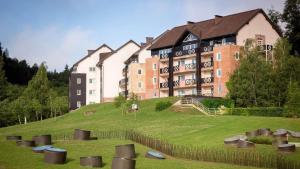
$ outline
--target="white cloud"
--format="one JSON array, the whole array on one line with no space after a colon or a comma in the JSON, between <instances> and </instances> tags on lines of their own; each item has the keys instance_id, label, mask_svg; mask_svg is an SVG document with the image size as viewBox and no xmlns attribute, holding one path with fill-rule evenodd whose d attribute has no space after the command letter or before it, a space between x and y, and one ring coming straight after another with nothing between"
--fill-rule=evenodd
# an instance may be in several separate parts
<instances>
[{"instance_id":1,"label":"white cloud","mask_svg":"<svg viewBox=\"0 0 300 169\"><path fill-rule=\"evenodd\" d=\"M10 56L15 57L19 59L25 59L31 65L35 63L39 64L45 61L47 65L49 70L62 70L67 63L70 66L85 55L87 49L94 48L96 47L96 41L93 36L93 32L88 30L84 30L80 27L75 27L68 30L64 30L54 26L50 26L39 30L35 30L31 28L28 28L17 34L8 45L8 47L10 50Z\"/></svg>"}]
</instances>

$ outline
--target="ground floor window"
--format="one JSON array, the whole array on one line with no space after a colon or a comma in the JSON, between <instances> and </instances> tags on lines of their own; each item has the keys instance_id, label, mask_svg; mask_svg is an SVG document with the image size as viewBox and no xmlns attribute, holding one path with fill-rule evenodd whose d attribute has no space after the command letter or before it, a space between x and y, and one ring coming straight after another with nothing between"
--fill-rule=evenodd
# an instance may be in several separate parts
<instances>
[{"instance_id":1,"label":"ground floor window","mask_svg":"<svg viewBox=\"0 0 300 169\"><path fill-rule=\"evenodd\" d=\"M185 91L183 90L178 90L178 95L180 96L184 96L185 95Z\"/></svg>"},{"instance_id":2,"label":"ground floor window","mask_svg":"<svg viewBox=\"0 0 300 169\"><path fill-rule=\"evenodd\" d=\"M77 108L80 108L81 106L81 101L77 101Z\"/></svg>"}]
</instances>

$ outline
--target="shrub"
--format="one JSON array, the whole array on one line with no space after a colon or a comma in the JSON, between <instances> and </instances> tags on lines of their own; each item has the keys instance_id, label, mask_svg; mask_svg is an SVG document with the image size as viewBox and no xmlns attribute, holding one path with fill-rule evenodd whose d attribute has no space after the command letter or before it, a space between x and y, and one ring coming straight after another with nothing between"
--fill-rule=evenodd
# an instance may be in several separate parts
<instances>
[{"instance_id":1,"label":"shrub","mask_svg":"<svg viewBox=\"0 0 300 169\"><path fill-rule=\"evenodd\" d=\"M284 107L284 112L285 110L284 116L289 117L300 117L300 88L298 84L299 83L294 82L289 85L288 92L287 101Z\"/></svg>"},{"instance_id":2,"label":"shrub","mask_svg":"<svg viewBox=\"0 0 300 169\"><path fill-rule=\"evenodd\" d=\"M232 107L233 103L233 101L229 99L225 99L221 98L216 99L211 98L209 99L203 99L201 102L203 105L209 108L218 108L223 105L223 106L228 107Z\"/></svg>"},{"instance_id":3,"label":"shrub","mask_svg":"<svg viewBox=\"0 0 300 169\"><path fill-rule=\"evenodd\" d=\"M118 107L122 107L120 106L126 102L126 100L125 96L124 96L120 94L120 95L114 98L114 101L115 107L120 108Z\"/></svg>"},{"instance_id":4,"label":"shrub","mask_svg":"<svg viewBox=\"0 0 300 169\"><path fill-rule=\"evenodd\" d=\"M253 108L233 108L227 109L227 115L233 115L250 116L260 116L277 117L282 117L284 114L283 108L277 107L257 107Z\"/></svg>"},{"instance_id":5,"label":"shrub","mask_svg":"<svg viewBox=\"0 0 300 169\"><path fill-rule=\"evenodd\" d=\"M270 137L262 136L257 136L259 137L254 137L249 139L249 141L250 141L256 144L262 144L271 145L272 143L272 139Z\"/></svg>"},{"instance_id":6,"label":"shrub","mask_svg":"<svg viewBox=\"0 0 300 169\"><path fill-rule=\"evenodd\" d=\"M156 110L157 111L161 111L170 107L172 104L170 101L160 101L156 103L155 111Z\"/></svg>"}]
</instances>

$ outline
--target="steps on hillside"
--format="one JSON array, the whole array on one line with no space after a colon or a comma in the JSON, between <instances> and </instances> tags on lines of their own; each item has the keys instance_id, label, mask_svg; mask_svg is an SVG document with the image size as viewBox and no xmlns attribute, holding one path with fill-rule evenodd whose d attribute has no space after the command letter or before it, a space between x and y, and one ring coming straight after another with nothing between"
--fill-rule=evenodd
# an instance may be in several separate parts
<instances>
[{"instance_id":1,"label":"steps on hillside","mask_svg":"<svg viewBox=\"0 0 300 169\"><path fill-rule=\"evenodd\" d=\"M212 115L211 111L207 108L201 103L200 102L201 99L195 97L191 97L185 96L187 97L182 97L181 100L177 101L173 106L188 107L193 108L204 114L208 116L212 116ZM215 114L214 112L213 114Z\"/></svg>"}]
</instances>

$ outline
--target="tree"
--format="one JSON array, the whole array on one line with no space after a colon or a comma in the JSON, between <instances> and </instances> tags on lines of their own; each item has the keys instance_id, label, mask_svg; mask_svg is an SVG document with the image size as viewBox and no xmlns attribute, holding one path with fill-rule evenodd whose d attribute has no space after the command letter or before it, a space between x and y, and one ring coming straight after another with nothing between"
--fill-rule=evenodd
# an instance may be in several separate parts
<instances>
[{"instance_id":1,"label":"tree","mask_svg":"<svg viewBox=\"0 0 300 169\"><path fill-rule=\"evenodd\" d=\"M276 27L276 29L280 31L281 33L283 32L279 25L279 24L282 20L282 18L281 13L277 11L272 8L273 9L269 9L268 12L268 16L273 23Z\"/></svg>"},{"instance_id":2,"label":"tree","mask_svg":"<svg viewBox=\"0 0 300 169\"><path fill-rule=\"evenodd\" d=\"M6 95L6 91L5 90L7 83L5 75L4 66L4 62L2 54L1 53L0 60L0 101L4 99ZM0 45L0 48L2 51L1 47Z\"/></svg>"},{"instance_id":3,"label":"tree","mask_svg":"<svg viewBox=\"0 0 300 169\"><path fill-rule=\"evenodd\" d=\"M30 80L27 88L25 89L24 94L24 95L26 98L31 100L36 99L42 107L42 112L47 109L47 103L49 96L49 83L48 81L46 68L44 64L42 63L38 70L37 74ZM41 120L43 115L41 112Z\"/></svg>"},{"instance_id":4,"label":"tree","mask_svg":"<svg viewBox=\"0 0 300 169\"><path fill-rule=\"evenodd\" d=\"M300 1L298 0L286 0L285 3L284 10L282 16L282 21L286 23L286 30L285 35L293 46L292 47L292 53L299 57L300 53L300 10Z\"/></svg>"},{"instance_id":5,"label":"tree","mask_svg":"<svg viewBox=\"0 0 300 169\"><path fill-rule=\"evenodd\" d=\"M297 82L293 82L289 85L288 92L287 103L285 104L285 108L286 116L293 117L300 117L300 87Z\"/></svg>"},{"instance_id":6,"label":"tree","mask_svg":"<svg viewBox=\"0 0 300 169\"><path fill-rule=\"evenodd\" d=\"M272 95L274 92L272 88L273 79L272 78L272 65L268 62L266 62L262 53L257 48L253 47L252 42L248 41L245 45L244 51L241 52L242 57L241 58L239 68L234 71L229 80L227 84L227 87L229 91L229 97L234 100L236 105L244 107L251 106L268 106L272 105Z\"/></svg>"}]
</instances>

